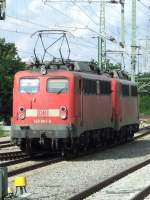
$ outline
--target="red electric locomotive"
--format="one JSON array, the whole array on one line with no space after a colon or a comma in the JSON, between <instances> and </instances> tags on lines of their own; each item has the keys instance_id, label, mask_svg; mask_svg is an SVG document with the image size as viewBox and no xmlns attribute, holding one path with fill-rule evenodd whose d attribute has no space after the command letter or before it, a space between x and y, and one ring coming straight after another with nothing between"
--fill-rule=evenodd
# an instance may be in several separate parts
<instances>
[{"instance_id":1,"label":"red electric locomotive","mask_svg":"<svg viewBox=\"0 0 150 200\"><path fill-rule=\"evenodd\" d=\"M111 84L112 82L112 92L113 92L112 96L113 112L114 116L113 116L115 120L114 121L114 128L120 135L126 139L127 139L128 136L131 137L135 134L134 133L138 131L139 127L139 119L138 100L138 95L137 88L136 84L128 80L120 79L112 79Z\"/></svg>"},{"instance_id":2,"label":"red electric locomotive","mask_svg":"<svg viewBox=\"0 0 150 200\"><path fill-rule=\"evenodd\" d=\"M44 73L42 73L38 70L30 70L18 72L15 76L14 82L13 99L13 106L12 129L11 136L13 142L23 150L31 153L40 149L48 149L52 152L60 152L64 155L65 152L75 152L79 150L87 149L90 146L97 146L115 140L126 139L133 136L134 132L138 131L138 109L137 90L136 85L130 81L113 78L107 74L98 74L91 71L92 66L86 62L72 62L69 69L66 65L59 66L56 64L51 65L51 69L45 69Z\"/></svg>"}]
</instances>

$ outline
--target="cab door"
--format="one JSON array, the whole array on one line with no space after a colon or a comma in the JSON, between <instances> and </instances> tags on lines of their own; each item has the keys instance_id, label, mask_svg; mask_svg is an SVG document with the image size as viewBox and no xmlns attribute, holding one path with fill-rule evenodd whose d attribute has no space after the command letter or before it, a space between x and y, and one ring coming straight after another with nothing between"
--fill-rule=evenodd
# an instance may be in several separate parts
<instances>
[{"instance_id":1,"label":"cab door","mask_svg":"<svg viewBox=\"0 0 150 200\"><path fill-rule=\"evenodd\" d=\"M76 81L76 111L77 125L80 127L84 126L83 125L83 80L81 78L77 78Z\"/></svg>"}]
</instances>

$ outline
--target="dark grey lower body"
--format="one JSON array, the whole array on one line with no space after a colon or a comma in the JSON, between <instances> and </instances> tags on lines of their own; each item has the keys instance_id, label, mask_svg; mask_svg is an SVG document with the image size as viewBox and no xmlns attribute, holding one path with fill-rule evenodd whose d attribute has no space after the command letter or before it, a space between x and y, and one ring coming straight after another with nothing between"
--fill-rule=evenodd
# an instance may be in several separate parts
<instances>
[{"instance_id":1,"label":"dark grey lower body","mask_svg":"<svg viewBox=\"0 0 150 200\"><path fill-rule=\"evenodd\" d=\"M73 137L77 137L78 133L78 130L76 126L74 125L47 125L43 124L45 125L26 125L12 126L11 131L11 138L40 138L44 136L44 137L49 138L64 138Z\"/></svg>"},{"instance_id":2,"label":"dark grey lower body","mask_svg":"<svg viewBox=\"0 0 150 200\"><path fill-rule=\"evenodd\" d=\"M112 143L117 140L118 141L130 138L132 138L134 134L138 129L138 124L134 124L127 126L122 127L120 130L115 130L111 127L93 130L85 130L81 129L77 126L73 125L46 125L42 124L44 125L32 125L12 126L11 135L12 142L20 147L23 151L32 152L32 150L47 149L51 152L62 152L67 151L71 152L75 149L81 150L82 149L86 149L90 147L94 147L108 143Z\"/></svg>"}]
</instances>

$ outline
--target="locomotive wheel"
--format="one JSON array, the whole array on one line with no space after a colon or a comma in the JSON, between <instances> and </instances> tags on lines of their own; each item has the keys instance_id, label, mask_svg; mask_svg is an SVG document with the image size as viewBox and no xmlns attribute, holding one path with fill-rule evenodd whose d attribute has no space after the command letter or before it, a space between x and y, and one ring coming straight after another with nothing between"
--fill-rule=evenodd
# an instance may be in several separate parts
<instances>
[{"instance_id":1,"label":"locomotive wheel","mask_svg":"<svg viewBox=\"0 0 150 200\"><path fill-rule=\"evenodd\" d=\"M99 131L97 131L94 135L93 133L91 137L90 138L90 147L98 148L102 146L101 136L101 132Z\"/></svg>"},{"instance_id":2,"label":"locomotive wheel","mask_svg":"<svg viewBox=\"0 0 150 200\"><path fill-rule=\"evenodd\" d=\"M107 135L106 137L107 132L104 130L102 130L101 137L102 145L103 147L107 147Z\"/></svg>"},{"instance_id":3,"label":"locomotive wheel","mask_svg":"<svg viewBox=\"0 0 150 200\"><path fill-rule=\"evenodd\" d=\"M122 128L121 131L121 143L125 143L126 142L125 137L126 139L126 133L125 128Z\"/></svg>"},{"instance_id":4,"label":"locomotive wheel","mask_svg":"<svg viewBox=\"0 0 150 200\"><path fill-rule=\"evenodd\" d=\"M26 153L29 154L31 153L31 142L32 141L28 140L26 142Z\"/></svg>"},{"instance_id":5,"label":"locomotive wheel","mask_svg":"<svg viewBox=\"0 0 150 200\"><path fill-rule=\"evenodd\" d=\"M26 141L26 147L25 151L27 154L32 156L34 152L33 149L34 151L31 138L30 141L28 138Z\"/></svg>"},{"instance_id":6,"label":"locomotive wheel","mask_svg":"<svg viewBox=\"0 0 150 200\"><path fill-rule=\"evenodd\" d=\"M130 140L133 140L134 138L134 134L133 130L130 130L129 136Z\"/></svg>"},{"instance_id":7,"label":"locomotive wheel","mask_svg":"<svg viewBox=\"0 0 150 200\"><path fill-rule=\"evenodd\" d=\"M29 155L32 155L33 154L32 143L31 145L32 141L30 140L23 139L25 140L21 141L20 148L22 151Z\"/></svg>"},{"instance_id":8,"label":"locomotive wheel","mask_svg":"<svg viewBox=\"0 0 150 200\"><path fill-rule=\"evenodd\" d=\"M64 149L62 149L61 152L61 157L67 159L73 158L72 157L72 156L71 152Z\"/></svg>"},{"instance_id":9,"label":"locomotive wheel","mask_svg":"<svg viewBox=\"0 0 150 200\"><path fill-rule=\"evenodd\" d=\"M19 146L22 151L25 152L26 150L26 140L24 138L21 142L20 146Z\"/></svg>"},{"instance_id":10,"label":"locomotive wheel","mask_svg":"<svg viewBox=\"0 0 150 200\"><path fill-rule=\"evenodd\" d=\"M118 132L117 130L116 136L116 140L117 140L116 144L121 144L122 139L121 130L119 130Z\"/></svg>"},{"instance_id":11,"label":"locomotive wheel","mask_svg":"<svg viewBox=\"0 0 150 200\"><path fill-rule=\"evenodd\" d=\"M64 158L66 154L66 153L63 149L61 152L61 157Z\"/></svg>"},{"instance_id":12,"label":"locomotive wheel","mask_svg":"<svg viewBox=\"0 0 150 200\"><path fill-rule=\"evenodd\" d=\"M71 152L72 156L74 157L78 156L79 152L79 148L80 144L79 146L79 140L78 139L74 139L74 141L72 145Z\"/></svg>"},{"instance_id":13,"label":"locomotive wheel","mask_svg":"<svg viewBox=\"0 0 150 200\"><path fill-rule=\"evenodd\" d=\"M81 135L79 139L79 143L80 149L84 151L84 152L88 150L89 144L89 133L85 133Z\"/></svg>"},{"instance_id":14,"label":"locomotive wheel","mask_svg":"<svg viewBox=\"0 0 150 200\"><path fill-rule=\"evenodd\" d=\"M65 139L61 141L60 154L62 158L66 157L65 158L67 157L69 153L69 149L67 147L67 139L66 141Z\"/></svg>"}]
</instances>

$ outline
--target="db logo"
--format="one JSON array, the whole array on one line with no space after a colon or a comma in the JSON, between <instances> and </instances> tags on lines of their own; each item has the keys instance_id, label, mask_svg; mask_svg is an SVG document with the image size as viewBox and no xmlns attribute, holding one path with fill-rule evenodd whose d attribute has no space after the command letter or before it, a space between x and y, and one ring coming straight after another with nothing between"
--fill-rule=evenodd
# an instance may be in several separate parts
<instances>
[{"instance_id":1,"label":"db logo","mask_svg":"<svg viewBox=\"0 0 150 200\"><path fill-rule=\"evenodd\" d=\"M48 117L48 110L38 110L38 116L41 117Z\"/></svg>"}]
</instances>

